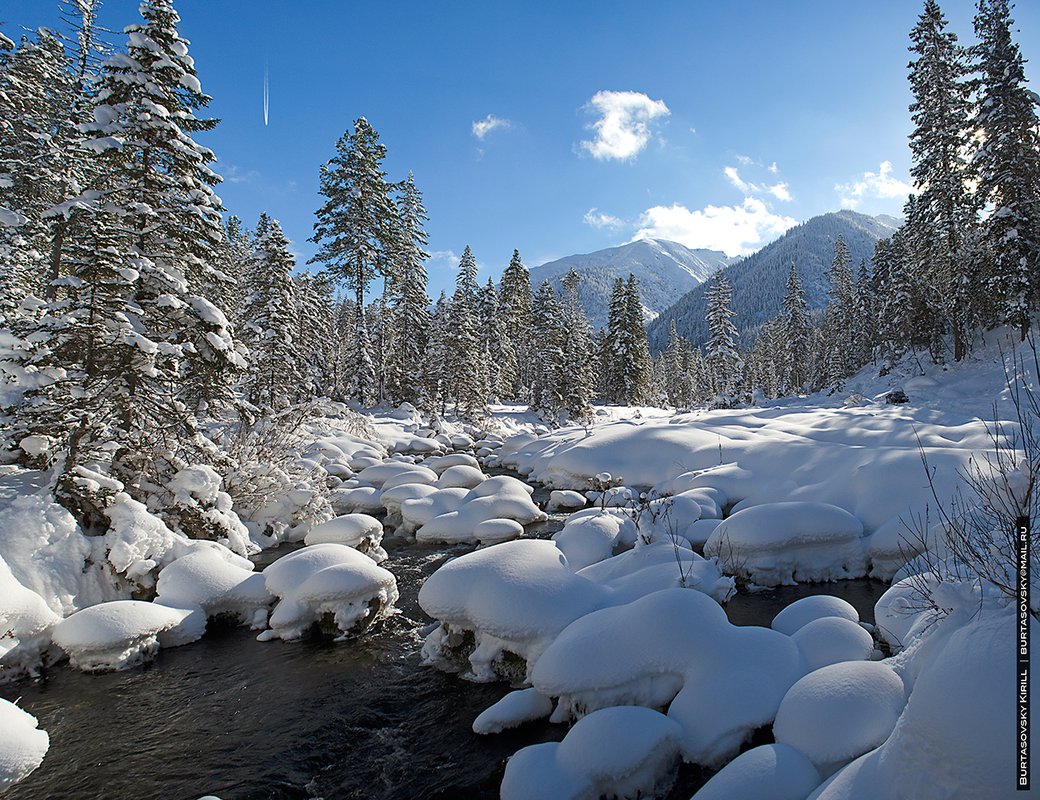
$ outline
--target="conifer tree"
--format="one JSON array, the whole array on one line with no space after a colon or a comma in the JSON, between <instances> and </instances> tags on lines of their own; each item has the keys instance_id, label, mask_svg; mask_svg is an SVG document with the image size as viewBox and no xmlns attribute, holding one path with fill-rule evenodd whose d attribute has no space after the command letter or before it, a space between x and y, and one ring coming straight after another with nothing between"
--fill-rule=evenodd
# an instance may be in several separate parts
<instances>
[{"instance_id":1,"label":"conifer tree","mask_svg":"<svg viewBox=\"0 0 1040 800\"><path fill-rule=\"evenodd\" d=\"M563 310L550 283L547 279L540 286L533 298L530 317L531 369L531 409L543 412L552 422L563 405L562 376L566 330L563 318Z\"/></svg>"},{"instance_id":2,"label":"conifer tree","mask_svg":"<svg viewBox=\"0 0 1040 800\"><path fill-rule=\"evenodd\" d=\"M854 371L853 351L854 347L854 333L856 322L856 310L849 253L843 237L839 235L835 243L835 255L828 274L829 282L829 300L826 311L824 329L828 347L827 368L827 381L832 391L840 391L844 384L844 380Z\"/></svg>"},{"instance_id":3,"label":"conifer tree","mask_svg":"<svg viewBox=\"0 0 1040 800\"><path fill-rule=\"evenodd\" d=\"M989 289L998 299L1001 320L1019 328L1024 340L1030 325L1030 313L1038 307L1040 260L1040 121L1037 114L1038 96L1029 89L1024 72L1024 60L1011 32L1010 3L1006 0L979 0L974 29L980 42L973 50L980 75L977 123L982 135L973 165L981 198L993 205L994 210L984 224L984 236L995 261Z\"/></svg>"},{"instance_id":4,"label":"conifer tree","mask_svg":"<svg viewBox=\"0 0 1040 800\"><path fill-rule=\"evenodd\" d=\"M425 262L429 255L424 251L428 238L423 226L428 219L420 193L411 174L402 185L397 199L399 227L395 249L398 278L390 312L395 337L390 353L389 370L389 396L397 402L420 404L423 387L423 374L427 367L427 355L430 339L430 300L427 294L427 277Z\"/></svg>"},{"instance_id":5,"label":"conifer tree","mask_svg":"<svg viewBox=\"0 0 1040 800\"><path fill-rule=\"evenodd\" d=\"M717 404L729 404L733 402L732 395L740 379L743 364L736 344L737 332L732 320L734 313L731 306L732 288L720 269L711 279L711 286L707 295L707 306L705 318L709 331L709 339L706 345L705 361L709 377L710 390Z\"/></svg>"},{"instance_id":6,"label":"conifer tree","mask_svg":"<svg viewBox=\"0 0 1040 800\"><path fill-rule=\"evenodd\" d=\"M245 388L250 401L259 406L280 408L301 398L305 378L300 369L303 360L298 345L298 320L302 311L297 302L296 288L292 276L295 262L279 222L262 214L257 227L258 233L248 263L246 280L247 294L243 305L240 337L249 350L250 368L245 379Z\"/></svg>"},{"instance_id":7,"label":"conifer tree","mask_svg":"<svg viewBox=\"0 0 1040 800\"><path fill-rule=\"evenodd\" d=\"M532 290L529 271L523 263L518 251L514 250L512 257L502 276L499 295L503 326L509 337L509 346L503 366L503 380L512 387L509 393L511 399L519 401L529 400L531 360L530 353L530 319L532 303Z\"/></svg>"},{"instance_id":8,"label":"conifer tree","mask_svg":"<svg viewBox=\"0 0 1040 800\"><path fill-rule=\"evenodd\" d=\"M915 240L910 248L915 268L922 276L915 284L931 289L929 304L938 309L945 332L952 334L955 360L960 360L968 353L970 328L980 321L977 264L971 250L971 231L976 219L976 201L969 189L967 179L971 101L966 54L951 31L936 0L925 0L924 9L911 35L911 50L917 58L911 63L909 78L914 101L910 107L914 127L909 141L914 160L911 172L918 195L913 209L907 208L906 219ZM943 330L932 335L934 341Z\"/></svg>"},{"instance_id":9,"label":"conifer tree","mask_svg":"<svg viewBox=\"0 0 1040 800\"><path fill-rule=\"evenodd\" d=\"M794 263L792 261L783 304L783 328L782 337L784 342L783 373L780 377L781 390L784 394L802 391L808 382L811 322L808 313L805 295Z\"/></svg>"},{"instance_id":10,"label":"conifer tree","mask_svg":"<svg viewBox=\"0 0 1040 800\"><path fill-rule=\"evenodd\" d=\"M644 311L635 276L630 273L625 289L625 319L623 329L623 335L618 344L620 357L625 366L625 379L627 404L632 405L642 404L649 401L651 377L650 358L645 322Z\"/></svg>"},{"instance_id":11,"label":"conifer tree","mask_svg":"<svg viewBox=\"0 0 1040 800\"><path fill-rule=\"evenodd\" d=\"M300 275L293 278L298 316L295 331L295 342L302 364L299 370L302 380L300 401L315 396L331 396L335 390L335 369L337 350L335 343L334 309L331 284L325 275Z\"/></svg>"},{"instance_id":12,"label":"conifer tree","mask_svg":"<svg viewBox=\"0 0 1040 800\"><path fill-rule=\"evenodd\" d=\"M448 326L445 332L447 387L448 392L455 402L457 410L462 414L470 415L485 411L488 394L486 365L481 362L480 353L478 306L479 286L476 279L477 264L468 244L460 261L455 291L451 299Z\"/></svg>"},{"instance_id":13,"label":"conifer tree","mask_svg":"<svg viewBox=\"0 0 1040 800\"><path fill-rule=\"evenodd\" d=\"M428 347L428 355L427 368L424 373L425 386L424 390L425 406L433 412L439 408L441 416L446 413L449 391L448 356L450 321L450 303L444 291L442 291L431 316L430 339Z\"/></svg>"},{"instance_id":14,"label":"conifer tree","mask_svg":"<svg viewBox=\"0 0 1040 800\"><path fill-rule=\"evenodd\" d=\"M580 275L571 269L563 280L565 295L563 307L563 349L560 376L560 392L562 406L572 420L583 421L591 415L591 398L594 390L593 359L593 346L590 327L580 299Z\"/></svg>"},{"instance_id":15,"label":"conifer tree","mask_svg":"<svg viewBox=\"0 0 1040 800\"><path fill-rule=\"evenodd\" d=\"M390 186L381 165L387 153L376 132L362 116L354 122L353 132L346 133L337 141L337 154L320 169L320 192L327 200L317 212L312 241L319 245L318 251L311 261L324 264L330 275L355 292L355 309L364 310L366 287L378 276L389 277L394 271L395 234L399 231ZM350 350L355 373L350 382L351 396L364 404L372 401L377 391L375 371L363 312L358 312Z\"/></svg>"},{"instance_id":16,"label":"conifer tree","mask_svg":"<svg viewBox=\"0 0 1040 800\"><path fill-rule=\"evenodd\" d=\"M504 385L502 367L505 353L508 347L508 338L503 327L498 296L493 282L490 277L487 283L480 292L477 305L479 336L479 360L485 370L487 391L489 399L497 401L503 397L510 387Z\"/></svg>"}]
</instances>

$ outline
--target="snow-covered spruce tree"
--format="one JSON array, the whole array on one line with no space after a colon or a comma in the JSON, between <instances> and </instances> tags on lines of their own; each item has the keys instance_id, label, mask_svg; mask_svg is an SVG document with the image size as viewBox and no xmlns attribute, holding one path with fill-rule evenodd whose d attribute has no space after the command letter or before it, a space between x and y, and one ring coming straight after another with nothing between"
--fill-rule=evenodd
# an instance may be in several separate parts
<instances>
[{"instance_id":1,"label":"snow-covered spruce tree","mask_svg":"<svg viewBox=\"0 0 1040 800\"><path fill-rule=\"evenodd\" d=\"M431 327L425 263L428 256L424 249L429 239L423 225L428 218L413 177L410 172L408 178L401 184L397 198L399 227L395 247L398 280L390 311L395 336L390 352L388 369L389 397L396 402L407 402L422 405L423 377L427 364Z\"/></svg>"},{"instance_id":2,"label":"snow-covered spruce tree","mask_svg":"<svg viewBox=\"0 0 1040 800\"><path fill-rule=\"evenodd\" d=\"M914 283L932 290L928 302L940 311L944 332L952 335L955 361L963 359L970 349L970 330L980 322L980 278L972 248L972 229L976 222L977 205L968 184L967 154L970 147L971 88L966 53L954 34L948 30L946 20L936 0L925 0L924 9L911 35L914 58L910 65L909 79L914 101L910 107L914 128L909 140L914 161L911 172L917 194L914 212L905 214L913 239L910 250L915 269L923 278Z\"/></svg>"},{"instance_id":3,"label":"snow-covered spruce tree","mask_svg":"<svg viewBox=\"0 0 1040 800\"><path fill-rule=\"evenodd\" d=\"M485 286L481 290L477 302L478 325L479 359L486 371L486 383L489 401L499 401L510 387L504 385L502 367L506 352L509 348L508 338L503 326L499 301L493 280L489 278Z\"/></svg>"},{"instance_id":4,"label":"snow-covered spruce tree","mask_svg":"<svg viewBox=\"0 0 1040 800\"><path fill-rule=\"evenodd\" d=\"M674 318L670 325L666 348L662 355L662 367L665 396L666 402L676 408L685 406L684 385L683 356L680 337L678 335Z\"/></svg>"},{"instance_id":5,"label":"snow-covered spruce tree","mask_svg":"<svg viewBox=\"0 0 1040 800\"><path fill-rule=\"evenodd\" d=\"M237 328L242 307L247 292L246 279L249 258L253 251L250 231L244 226L242 221L237 215L230 215L226 221L224 239L217 252L214 267L221 290L219 294L212 296L213 300Z\"/></svg>"},{"instance_id":6,"label":"snow-covered spruce tree","mask_svg":"<svg viewBox=\"0 0 1040 800\"><path fill-rule=\"evenodd\" d=\"M250 367L244 378L245 393L251 402L262 407L281 408L301 399L303 357L297 342L297 322L301 314L292 272L296 264L278 221L261 214L246 277L246 294L241 315L240 338L249 350Z\"/></svg>"},{"instance_id":7,"label":"snow-covered spruce tree","mask_svg":"<svg viewBox=\"0 0 1040 800\"><path fill-rule=\"evenodd\" d=\"M1037 111L1038 97L1026 83L1023 57L1011 33L1010 5L1008 0L979 0L975 28L979 42L972 50L977 71L979 95L976 123L982 135L973 165L981 200L992 204L994 211L984 222L984 234L995 261L990 287L999 304L998 311L1004 323L1018 327L1024 340L1030 325L1030 314L1040 306L1040 131Z\"/></svg>"},{"instance_id":8,"label":"snow-covered spruce tree","mask_svg":"<svg viewBox=\"0 0 1040 800\"><path fill-rule=\"evenodd\" d=\"M854 340L856 345L854 356L857 369L871 362L876 363L877 332L877 319L872 282L865 260L861 260L854 289L854 300L856 324L854 331L855 335Z\"/></svg>"},{"instance_id":9,"label":"snow-covered spruce tree","mask_svg":"<svg viewBox=\"0 0 1040 800\"><path fill-rule=\"evenodd\" d=\"M434 308L430 323L430 338L427 350L427 366L423 374L425 407L442 415L446 413L448 398L448 384L447 361L448 335L450 320L450 303L443 289Z\"/></svg>"},{"instance_id":10,"label":"snow-covered spruce tree","mask_svg":"<svg viewBox=\"0 0 1040 800\"><path fill-rule=\"evenodd\" d=\"M532 303L532 290L529 271L523 263L518 250L514 250L512 257L502 276L499 289L499 298L504 328L507 333L510 346L503 364L503 381L511 384L511 389L507 394L510 399L522 402L529 400L531 361L529 350L530 344L530 319Z\"/></svg>"},{"instance_id":11,"label":"snow-covered spruce tree","mask_svg":"<svg viewBox=\"0 0 1040 800\"><path fill-rule=\"evenodd\" d=\"M563 306L563 320L564 336L560 378L560 390L562 406L572 421L578 422L587 420L592 414L591 402L595 379L593 372L593 346L590 326L581 302L580 291L581 276L571 269L563 279L565 295Z\"/></svg>"},{"instance_id":12,"label":"snow-covered spruce tree","mask_svg":"<svg viewBox=\"0 0 1040 800\"><path fill-rule=\"evenodd\" d=\"M607 402L619 405L635 405L647 402L652 377L643 310L636 279L631 273L627 282L619 277L615 280L609 303L607 333L604 343L605 350L601 357L602 369L606 372Z\"/></svg>"},{"instance_id":13,"label":"snow-covered spruce tree","mask_svg":"<svg viewBox=\"0 0 1040 800\"><path fill-rule=\"evenodd\" d=\"M335 341L334 309L331 284L326 275L314 275L304 274L293 277L298 317L296 325L295 340L303 365L300 371L303 377L301 401L315 396L330 397L335 393L337 348Z\"/></svg>"},{"instance_id":14,"label":"snow-covered spruce tree","mask_svg":"<svg viewBox=\"0 0 1040 800\"><path fill-rule=\"evenodd\" d=\"M223 239L222 206L212 188L220 179L208 166L216 159L212 151L195 143L191 134L212 129L217 121L195 116L211 99L202 92L186 42L177 32L179 17L170 0L145 0L140 7L144 23L126 27L128 52L113 54L104 66L92 124L86 129L97 138L84 144L101 152L100 199L124 221L131 267L139 272L133 303L138 329L159 346L158 381L169 384L174 396L191 407L227 397L232 380L244 364L232 338L226 316L201 294L211 281L218 248ZM130 394L138 395L138 379L130 379ZM142 376L141 390L152 376Z\"/></svg>"},{"instance_id":15,"label":"snow-covered spruce tree","mask_svg":"<svg viewBox=\"0 0 1040 800\"><path fill-rule=\"evenodd\" d=\"M856 311L851 266L848 249L843 237L839 235L835 242L835 254L828 275L829 284L827 305L824 322L824 332L828 346L827 383L832 392L842 390L845 379L855 371L854 350Z\"/></svg>"},{"instance_id":16,"label":"snow-covered spruce tree","mask_svg":"<svg viewBox=\"0 0 1040 800\"><path fill-rule=\"evenodd\" d=\"M478 299L480 290L477 280L477 264L468 244L460 261L455 291L450 302L447 328L445 332L447 387L448 394L454 400L457 413L469 416L482 413L486 410L488 393L487 386L487 366L482 362L479 335Z\"/></svg>"},{"instance_id":17,"label":"snow-covered spruce tree","mask_svg":"<svg viewBox=\"0 0 1040 800\"><path fill-rule=\"evenodd\" d=\"M336 398L341 399L348 396L348 389L354 373L354 365L350 359L351 349L350 345L355 334L356 320L356 303L353 297L339 299L336 303L333 314L334 346L335 353L333 366L334 376L334 387L333 394Z\"/></svg>"},{"instance_id":18,"label":"snow-covered spruce tree","mask_svg":"<svg viewBox=\"0 0 1040 800\"><path fill-rule=\"evenodd\" d=\"M374 398L376 403L382 403L386 397L388 367L389 347L393 333L387 311L387 293L389 289L389 282L384 278L384 290L382 294L369 304L365 310L366 320L366 327L369 337L374 373L375 387Z\"/></svg>"},{"instance_id":19,"label":"snow-covered spruce tree","mask_svg":"<svg viewBox=\"0 0 1040 800\"><path fill-rule=\"evenodd\" d=\"M781 317L782 321L782 334L785 351L781 362L783 367L780 379L780 391L784 394L798 393L804 390L808 381L810 354L810 339L812 324L808 314L808 309L803 289L794 263L792 262L788 278Z\"/></svg>"},{"instance_id":20,"label":"snow-covered spruce tree","mask_svg":"<svg viewBox=\"0 0 1040 800\"><path fill-rule=\"evenodd\" d=\"M558 412L563 407L562 378L566 330L563 317L564 311L547 279L540 286L533 298L530 318L531 368L532 380L530 409L542 412L548 421L555 424Z\"/></svg>"},{"instance_id":21,"label":"snow-covered spruce tree","mask_svg":"<svg viewBox=\"0 0 1040 800\"><path fill-rule=\"evenodd\" d=\"M732 320L734 313L731 306L732 288L720 269L713 275L707 297L707 306L705 318L709 331L709 339L705 347L705 357L709 389L715 405L728 405L734 402L733 393L740 380L743 364L736 344L737 332Z\"/></svg>"},{"instance_id":22,"label":"snow-covered spruce tree","mask_svg":"<svg viewBox=\"0 0 1040 800\"><path fill-rule=\"evenodd\" d=\"M357 313L350 351L354 373L348 384L348 395L364 405L374 401L377 389L375 372L363 313L366 289L374 278L391 274L397 224L395 207L382 165L386 152L376 132L362 116L354 122L353 131L345 133L337 143L335 156L320 169L320 193L327 199L318 211L311 240L320 247L310 263L323 263L331 276L354 291Z\"/></svg>"}]
</instances>

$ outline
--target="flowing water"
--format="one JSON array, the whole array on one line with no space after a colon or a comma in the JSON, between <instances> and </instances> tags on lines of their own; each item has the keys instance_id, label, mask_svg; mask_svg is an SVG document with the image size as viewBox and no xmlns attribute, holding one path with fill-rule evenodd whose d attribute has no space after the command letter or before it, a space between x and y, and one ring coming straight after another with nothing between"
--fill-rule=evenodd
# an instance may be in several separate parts
<instances>
[{"instance_id":1,"label":"flowing water","mask_svg":"<svg viewBox=\"0 0 1040 800\"><path fill-rule=\"evenodd\" d=\"M4 794L4 800L190 800L212 793L225 800L388 798L393 800L496 798L506 758L525 745L562 738L567 728L543 722L493 736L477 736L469 730L472 720L511 688L503 684L473 684L420 664L421 634L430 621L416 604L423 580L448 558L470 548L434 548L392 538L385 543L400 590L400 614L377 625L362 637L342 644L313 639L292 643L255 641L255 634L243 628L216 626L198 643L162 651L152 665L120 673L88 675L60 666L49 670L44 680L0 687L0 696L19 702L51 735L51 748L40 769ZM786 604L809 594L830 593L847 598L868 622L884 584L859 580L830 584L805 585L738 595L727 607L733 623L766 625ZM707 777L696 767L683 767L671 798L688 798ZM287 550L263 555L263 564ZM551 522L540 531L543 535L560 524Z\"/></svg>"}]
</instances>

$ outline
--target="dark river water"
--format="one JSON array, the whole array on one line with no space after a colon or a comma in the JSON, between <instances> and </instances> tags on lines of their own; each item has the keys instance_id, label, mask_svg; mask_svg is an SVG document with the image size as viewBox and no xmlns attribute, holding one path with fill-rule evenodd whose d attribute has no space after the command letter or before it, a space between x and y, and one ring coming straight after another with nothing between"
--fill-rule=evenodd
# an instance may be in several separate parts
<instances>
[{"instance_id":1,"label":"dark river water","mask_svg":"<svg viewBox=\"0 0 1040 800\"><path fill-rule=\"evenodd\" d=\"M469 726L479 713L509 691L509 686L473 684L420 664L422 629L430 623L415 601L422 581L450 556L468 549L435 549L391 538L385 543L399 584L401 613L352 642L334 643L318 640L259 643L247 629L216 626L198 643L162 651L152 665L120 673L88 675L62 667L52 668L43 680L0 687L0 696L19 702L51 736L51 748L40 769L5 793L4 800L192 800L211 793L225 800L312 798L338 799L373 798L400 799L496 798L506 758L524 745L563 738L566 727L537 722L494 736L475 736ZM879 582L861 580L791 587L737 596L727 607L733 623L767 625L782 606L809 594L830 593L845 597L871 622L873 604L886 587ZM683 767L671 798L688 798L708 776L695 767Z\"/></svg>"}]
</instances>

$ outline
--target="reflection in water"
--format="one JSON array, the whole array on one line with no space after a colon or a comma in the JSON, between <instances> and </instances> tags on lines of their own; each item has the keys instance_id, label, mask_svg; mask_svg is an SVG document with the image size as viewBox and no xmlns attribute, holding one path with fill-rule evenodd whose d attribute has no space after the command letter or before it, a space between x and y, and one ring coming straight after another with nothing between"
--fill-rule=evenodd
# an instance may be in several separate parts
<instances>
[{"instance_id":1,"label":"reflection in water","mask_svg":"<svg viewBox=\"0 0 1040 800\"><path fill-rule=\"evenodd\" d=\"M244 628L218 627L196 644L163 651L152 666L115 674L87 675L61 667L52 669L44 681L2 687L0 693L36 715L51 737L51 749L40 769L4 794L4 800L192 800L210 792L226 800L298 798L374 798L401 799L496 798L506 757L527 744L563 738L566 728L541 722L495 736L477 736L470 731L471 720L510 689L506 685L475 685L420 665L421 631L429 622L415 601L422 581L450 556L468 548L441 550L393 539L386 542L401 593L400 613L355 641L339 644L316 640L260 643ZM787 587L737 596L728 607L731 620L739 624L767 624L783 606L803 596L827 591L845 597L870 621L873 604L885 586L861 579L834 584ZM705 779L700 770L684 766L672 798L688 798ZM264 553L264 563L284 553Z\"/></svg>"}]
</instances>

